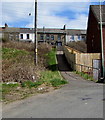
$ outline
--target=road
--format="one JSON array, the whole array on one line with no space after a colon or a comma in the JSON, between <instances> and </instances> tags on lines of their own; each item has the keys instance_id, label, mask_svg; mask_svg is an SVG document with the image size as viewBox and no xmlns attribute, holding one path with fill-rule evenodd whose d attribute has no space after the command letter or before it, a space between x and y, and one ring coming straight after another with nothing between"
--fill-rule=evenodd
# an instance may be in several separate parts
<instances>
[{"instance_id":1,"label":"road","mask_svg":"<svg viewBox=\"0 0 105 120\"><path fill-rule=\"evenodd\" d=\"M103 118L103 84L95 83L91 81L85 80L79 76L72 72L63 55L62 52L59 51L57 55L58 63L58 67L62 75L69 83L70 84L65 85L61 88L51 92L43 94L38 94L40 95L30 97L24 100L19 101L15 102L5 105L3 105L3 118Z\"/></svg>"}]
</instances>

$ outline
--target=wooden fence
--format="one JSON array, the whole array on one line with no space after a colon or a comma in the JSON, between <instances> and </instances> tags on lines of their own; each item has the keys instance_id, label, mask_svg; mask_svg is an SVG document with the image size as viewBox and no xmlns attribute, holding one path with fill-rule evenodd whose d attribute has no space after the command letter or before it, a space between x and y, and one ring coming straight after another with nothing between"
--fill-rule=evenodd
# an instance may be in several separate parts
<instances>
[{"instance_id":1,"label":"wooden fence","mask_svg":"<svg viewBox=\"0 0 105 120\"><path fill-rule=\"evenodd\" d=\"M64 53L66 57L68 62L73 70L81 72L84 72L89 74L95 78L95 79L99 79L98 78L93 76L96 76L92 74L95 73L96 73L98 72L94 72L95 70L99 72L97 73L100 74L100 65L98 65L98 67L93 67L94 61L95 60L99 60L99 62L101 57L100 53L82 53L78 51L67 46L64 46ZM100 62L98 63L100 64ZM98 76L99 78L99 75Z\"/></svg>"}]
</instances>

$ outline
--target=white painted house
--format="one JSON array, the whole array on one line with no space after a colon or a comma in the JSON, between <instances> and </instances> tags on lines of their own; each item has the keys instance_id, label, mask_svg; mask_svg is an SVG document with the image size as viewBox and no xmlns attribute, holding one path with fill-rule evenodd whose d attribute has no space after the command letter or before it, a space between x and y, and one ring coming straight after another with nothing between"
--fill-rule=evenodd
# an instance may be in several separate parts
<instances>
[{"instance_id":1,"label":"white painted house","mask_svg":"<svg viewBox=\"0 0 105 120\"><path fill-rule=\"evenodd\" d=\"M21 41L34 42L34 36L35 38L33 28L20 28L19 39Z\"/></svg>"},{"instance_id":2,"label":"white painted house","mask_svg":"<svg viewBox=\"0 0 105 120\"><path fill-rule=\"evenodd\" d=\"M78 41L85 41L86 39L86 30L82 30L74 29L67 29L66 32L66 44L73 41L77 42Z\"/></svg>"}]
</instances>

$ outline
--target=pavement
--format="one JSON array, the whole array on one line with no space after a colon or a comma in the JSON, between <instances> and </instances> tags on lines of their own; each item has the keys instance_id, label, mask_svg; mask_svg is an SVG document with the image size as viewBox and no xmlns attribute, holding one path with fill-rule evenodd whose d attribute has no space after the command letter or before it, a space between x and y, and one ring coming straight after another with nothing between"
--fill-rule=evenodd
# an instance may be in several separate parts
<instances>
[{"instance_id":1,"label":"pavement","mask_svg":"<svg viewBox=\"0 0 105 120\"><path fill-rule=\"evenodd\" d=\"M103 118L103 104L104 100L103 95L103 87L104 85L100 83L95 83L91 81L87 80L85 80L71 71L70 65L67 62L64 56L62 51L58 51L57 53L58 67L61 74L61 75L70 83L65 85L61 88L48 93L42 94L36 95L38 96L33 96L23 100L18 101L5 105L3 105L3 113L2 111L3 118Z\"/></svg>"}]
</instances>

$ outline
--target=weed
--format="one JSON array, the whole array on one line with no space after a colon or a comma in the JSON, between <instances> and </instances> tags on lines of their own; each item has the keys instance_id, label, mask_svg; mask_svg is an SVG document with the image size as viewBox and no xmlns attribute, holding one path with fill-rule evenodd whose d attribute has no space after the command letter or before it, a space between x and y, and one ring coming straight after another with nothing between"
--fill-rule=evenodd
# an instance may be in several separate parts
<instances>
[{"instance_id":1,"label":"weed","mask_svg":"<svg viewBox=\"0 0 105 120\"><path fill-rule=\"evenodd\" d=\"M30 88L35 87L36 88L44 82L40 81L34 82L30 81L26 81L20 84L22 85L20 86L25 87L29 87Z\"/></svg>"},{"instance_id":2,"label":"weed","mask_svg":"<svg viewBox=\"0 0 105 120\"><path fill-rule=\"evenodd\" d=\"M64 80L58 79L53 79L50 81L53 87L57 87L64 84L67 84L68 82Z\"/></svg>"},{"instance_id":3,"label":"weed","mask_svg":"<svg viewBox=\"0 0 105 120\"><path fill-rule=\"evenodd\" d=\"M93 77L88 75L88 74L83 72L75 71L75 73L80 75L85 79L87 79L93 81L94 80Z\"/></svg>"},{"instance_id":4,"label":"weed","mask_svg":"<svg viewBox=\"0 0 105 120\"><path fill-rule=\"evenodd\" d=\"M2 86L2 91L3 95L10 92L11 91L18 87L20 85L18 83L14 84L10 83L10 84L3 83Z\"/></svg>"},{"instance_id":5,"label":"weed","mask_svg":"<svg viewBox=\"0 0 105 120\"><path fill-rule=\"evenodd\" d=\"M19 50L11 48L3 48L2 51L2 58L5 59L9 59L16 58L16 57L21 55L22 56L28 54L29 54L29 53L23 50Z\"/></svg>"},{"instance_id":6,"label":"weed","mask_svg":"<svg viewBox=\"0 0 105 120\"><path fill-rule=\"evenodd\" d=\"M41 80L49 85L51 84L53 87L61 86L59 85L65 84L68 82L64 80L63 81L57 69L57 67L56 63L57 65L56 60L56 50L55 49L51 49L53 50L46 55L48 58L48 67L49 65L48 69L49 70L47 70L42 73Z\"/></svg>"}]
</instances>

